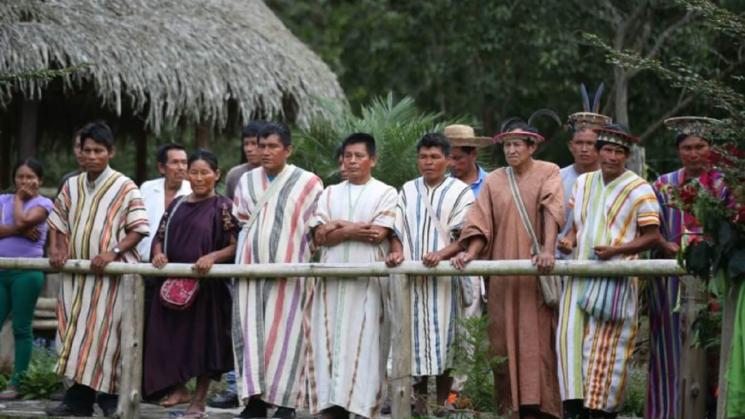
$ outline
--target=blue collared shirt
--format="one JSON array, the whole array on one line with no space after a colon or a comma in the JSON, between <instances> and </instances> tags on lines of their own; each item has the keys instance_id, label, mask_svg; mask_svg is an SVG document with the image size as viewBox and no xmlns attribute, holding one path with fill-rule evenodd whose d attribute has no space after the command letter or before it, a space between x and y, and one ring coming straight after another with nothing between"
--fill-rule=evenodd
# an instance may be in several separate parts
<instances>
[{"instance_id":1,"label":"blue collared shirt","mask_svg":"<svg viewBox=\"0 0 745 419\"><path fill-rule=\"evenodd\" d=\"M479 175L477 180L473 183L470 186L473 192L474 196L474 197L478 197L479 192L483 185L483 182L488 173L484 169L479 166L478 167Z\"/></svg>"}]
</instances>

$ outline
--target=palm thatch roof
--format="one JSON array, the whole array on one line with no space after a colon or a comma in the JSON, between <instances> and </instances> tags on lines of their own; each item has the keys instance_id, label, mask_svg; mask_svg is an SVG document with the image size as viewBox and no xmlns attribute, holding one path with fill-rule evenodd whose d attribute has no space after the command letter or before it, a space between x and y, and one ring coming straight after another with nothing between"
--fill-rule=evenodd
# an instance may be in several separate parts
<instances>
[{"instance_id":1,"label":"palm thatch roof","mask_svg":"<svg viewBox=\"0 0 745 419\"><path fill-rule=\"evenodd\" d=\"M192 121L208 121L218 127L224 127L228 118L228 108L235 104L244 121L259 113L268 116L291 116L301 125L307 125L314 113L319 112L315 98L344 101L344 95L334 74L320 58L289 32L268 7L259 0L72 0L0 0L0 74L15 73L44 68L57 68L89 64L83 70L65 76L64 87L69 92L91 82L102 103L121 115L124 102L131 104L132 112L145 118L145 124L156 133L165 125L184 117ZM48 81L31 78L13 86L0 86L0 106L6 106L17 93L29 98L41 98Z\"/></svg>"}]
</instances>

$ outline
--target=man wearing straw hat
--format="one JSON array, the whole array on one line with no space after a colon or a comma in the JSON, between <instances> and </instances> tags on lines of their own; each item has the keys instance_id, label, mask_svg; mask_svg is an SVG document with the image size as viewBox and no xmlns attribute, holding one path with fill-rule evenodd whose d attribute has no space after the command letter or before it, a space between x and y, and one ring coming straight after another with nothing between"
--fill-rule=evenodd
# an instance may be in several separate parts
<instances>
[{"instance_id":1,"label":"man wearing straw hat","mask_svg":"<svg viewBox=\"0 0 745 419\"><path fill-rule=\"evenodd\" d=\"M653 185L661 207L663 244L662 249L663 257L674 258L681 247L685 247L691 237L702 232L702 228L692 215L683 212L672 203L674 190L691 181L697 180L710 185L720 199L725 200L728 192L723 186L722 174L709 164L710 143L720 122L712 118L684 116L666 119L664 124L675 133L676 149L683 167L672 172L661 175ZM650 340L649 376L645 417L652 419L678 418L682 410L683 378L681 374L681 346L682 326L688 327L695 319L682 319L686 311L676 309L681 299L680 278L676 277L655 278L648 285L648 293ZM688 377L687 386L697 383L696 377ZM696 352L689 352L691 361L695 356ZM703 351L698 350L698 356L703 358Z\"/></svg>"},{"instance_id":2,"label":"man wearing straw hat","mask_svg":"<svg viewBox=\"0 0 745 419\"><path fill-rule=\"evenodd\" d=\"M451 144L449 168L452 176L469 185L475 198L479 194L484 180L488 173L478 163L478 150L490 147L492 142L490 137L477 137L473 128L467 125L455 124L444 127L443 134ZM486 294L483 277L477 276L470 277L472 283L470 289L472 293L472 298L469 304L463 308L463 316L467 318L482 316L484 309L482 301ZM452 390L447 401L449 405L455 404L459 393L463 389L467 376L454 376Z\"/></svg>"},{"instance_id":3,"label":"man wearing straw hat","mask_svg":"<svg viewBox=\"0 0 745 419\"><path fill-rule=\"evenodd\" d=\"M559 377L566 418L615 418L622 403L629 365L638 328L638 280L634 278L576 278L568 278L560 303L557 346ZM600 170L583 174L576 181L569 202L572 213L573 226L568 238L573 241L576 237L576 260L626 260L636 258L638 253L650 249L659 244L659 206L652 187L644 180L624 167L633 145L639 141L620 125L609 125L595 130L599 137L595 145L600 157Z\"/></svg>"},{"instance_id":4,"label":"man wearing straw hat","mask_svg":"<svg viewBox=\"0 0 745 419\"><path fill-rule=\"evenodd\" d=\"M542 275L553 269L555 241L560 226L564 222L563 195L558 166L552 163L533 159L532 155L545 138L523 121L511 121L494 140L501 143L508 166L491 172L486 178L482 190L466 216L459 240L464 250L450 260L455 268L460 269L476 258L495 260L531 259ZM488 334L494 355L507 357L507 362L494 367L495 384L502 413L509 413L522 418L545 418L561 416L561 404L557 379L554 337L556 320L555 310L546 304L539 279L535 276L503 276L489 278L488 299Z\"/></svg>"}]
</instances>

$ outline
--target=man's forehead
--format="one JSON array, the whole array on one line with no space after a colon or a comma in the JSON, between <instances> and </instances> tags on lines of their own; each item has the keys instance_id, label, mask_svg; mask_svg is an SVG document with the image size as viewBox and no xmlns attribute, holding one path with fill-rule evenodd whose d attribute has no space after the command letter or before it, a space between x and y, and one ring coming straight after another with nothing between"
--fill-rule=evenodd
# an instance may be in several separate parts
<instances>
[{"instance_id":1,"label":"man's forehead","mask_svg":"<svg viewBox=\"0 0 745 419\"><path fill-rule=\"evenodd\" d=\"M598 135L594 132L590 130L586 129L585 129L575 133L572 138L572 141L596 141L598 137Z\"/></svg>"}]
</instances>

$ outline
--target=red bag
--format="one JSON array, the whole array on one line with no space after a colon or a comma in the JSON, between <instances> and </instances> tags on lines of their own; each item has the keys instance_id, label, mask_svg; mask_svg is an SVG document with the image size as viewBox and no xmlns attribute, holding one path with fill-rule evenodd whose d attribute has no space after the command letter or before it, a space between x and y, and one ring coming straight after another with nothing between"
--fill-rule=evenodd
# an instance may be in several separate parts
<instances>
[{"instance_id":1,"label":"red bag","mask_svg":"<svg viewBox=\"0 0 745 419\"><path fill-rule=\"evenodd\" d=\"M160 291L160 300L165 307L177 310L186 310L191 306L196 298L199 287L199 280L192 278L168 278L162 285Z\"/></svg>"}]
</instances>

